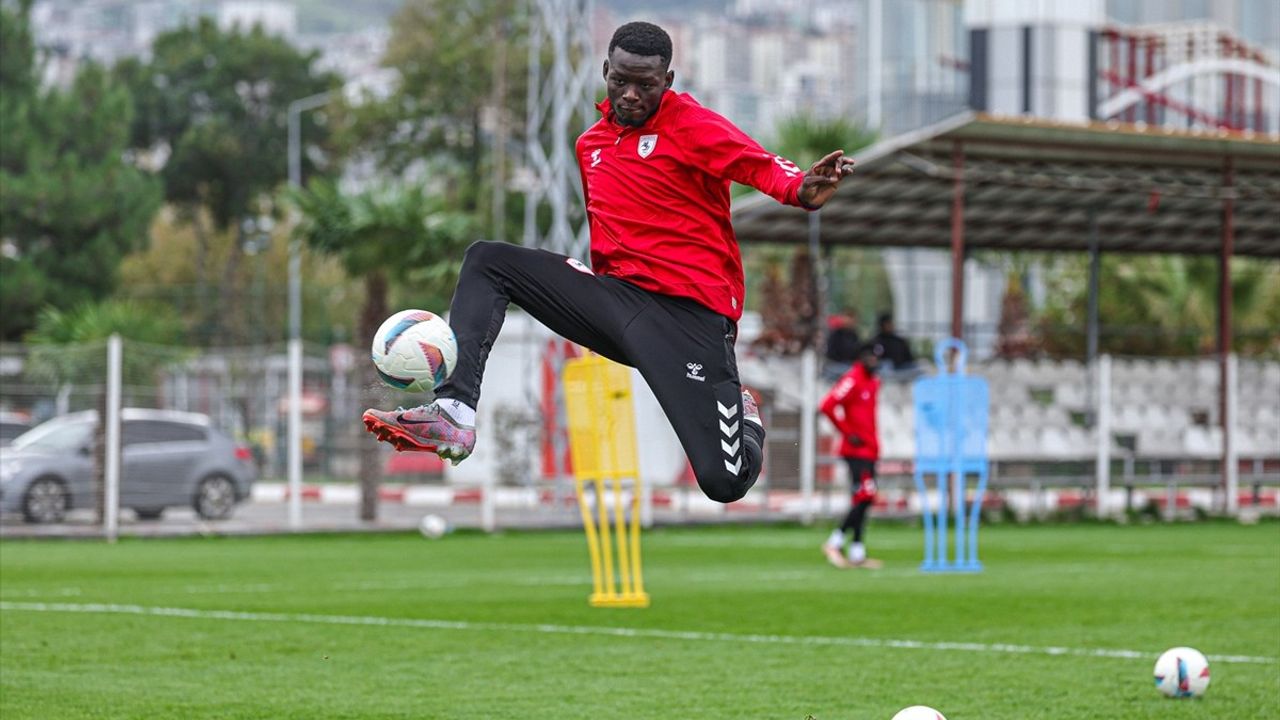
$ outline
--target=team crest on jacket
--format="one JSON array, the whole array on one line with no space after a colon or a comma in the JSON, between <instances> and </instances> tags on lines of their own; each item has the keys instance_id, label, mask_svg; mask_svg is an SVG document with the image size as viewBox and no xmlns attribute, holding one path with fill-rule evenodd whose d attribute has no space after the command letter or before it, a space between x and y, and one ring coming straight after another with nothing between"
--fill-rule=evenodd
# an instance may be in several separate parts
<instances>
[{"instance_id":1,"label":"team crest on jacket","mask_svg":"<svg viewBox=\"0 0 1280 720\"><path fill-rule=\"evenodd\" d=\"M641 158L646 158L655 150L658 139L658 135L654 134L644 135L639 138L638 149L638 153Z\"/></svg>"}]
</instances>

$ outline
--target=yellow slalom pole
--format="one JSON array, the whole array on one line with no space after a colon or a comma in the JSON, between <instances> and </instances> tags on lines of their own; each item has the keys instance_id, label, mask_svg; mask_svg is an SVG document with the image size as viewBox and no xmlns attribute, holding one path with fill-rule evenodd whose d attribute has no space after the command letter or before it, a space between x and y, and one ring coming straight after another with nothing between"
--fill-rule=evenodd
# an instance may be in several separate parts
<instances>
[{"instance_id":1,"label":"yellow slalom pole","mask_svg":"<svg viewBox=\"0 0 1280 720\"><path fill-rule=\"evenodd\" d=\"M629 535L623 507L623 491L621 478L614 476L613 481L615 522L617 547L619 560L619 571L623 595L629 597L633 593L629 545Z\"/></svg>"},{"instance_id":2,"label":"yellow slalom pole","mask_svg":"<svg viewBox=\"0 0 1280 720\"><path fill-rule=\"evenodd\" d=\"M604 482L602 478L595 478L596 496L596 501L599 517L600 544L603 552L603 573L605 586L604 598L611 600L617 597L616 582L612 560L612 541L609 526L609 515Z\"/></svg>"},{"instance_id":3,"label":"yellow slalom pole","mask_svg":"<svg viewBox=\"0 0 1280 720\"><path fill-rule=\"evenodd\" d=\"M600 596L603 591L603 583L601 563L601 551L590 507L585 495L586 489L582 478L575 478L576 491L583 520L584 531L587 539L593 579L593 591L595 596Z\"/></svg>"}]
</instances>

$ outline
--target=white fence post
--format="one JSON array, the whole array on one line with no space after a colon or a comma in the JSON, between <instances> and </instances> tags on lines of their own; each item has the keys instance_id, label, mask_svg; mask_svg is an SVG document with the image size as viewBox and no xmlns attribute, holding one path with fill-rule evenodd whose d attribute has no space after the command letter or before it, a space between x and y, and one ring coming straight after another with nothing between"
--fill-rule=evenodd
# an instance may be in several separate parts
<instances>
[{"instance_id":1,"label":"white fence post","mask_svg":"<svg viewBox=\"0 0 1280 720\"><path fill-rule=\"evenodd\" d=\"M106 417L100 419L104 424L105 433L104 480L105 506L103 512L105 540L113 544L118 536L119 486L121 462L121 414L122 392L122 342L119 334L112 334L107 341Z\"/></svg>"},{"instance_id":2,"label":"white fence post","mask_svg":"<svg viewBox=\"0 0 1280 720\"><path fill-rule=\"evenodd\" d=\"M1226 390L1225 397L1226 401L1223 440L1224 444L1225 509L1228 514L1234 516L1238 511L1238 461L1236 437L1238 430L1238 357L1234 352L1227 356Z\"/></svg>"},{"instance_id":3,"label":"white fence post","mask_svg":"<svg viewBox=\"0 0 1280 720\"><path fill-rule=\"evenodd\" d=\"M1111 426L1111 355L1103 354L1098 358L1097 371L1097 398L1096 417L1097 441L1096 476L1096 513L1099 518L1107 518L1109 511L1108 505L1110 486Z\"/></svg>"},{"instance_id":4,"label":"white fence post","mask_svg":"<svg viewBox=\"0 0 1280 720\"><path fill-rule=\"evenodd\" d=\"M481 485L481 500L480 504L481 516L481 526L484 532L491 533L496 532L496 484L492 473L487 473Z\"/></svg>"},{"instance_id":5,"label":"white fence post","mask_svg":"<svg viewBox=\"0 0 1280 720\"><path fill-rule=\"evenodd\" d=\"M296 337L288 342L288 378L287 479L289 492L288 517L290 529L297 530L301 528L302 520L301 508L302 458L301 417L303 360L302 341Z\"/></svg>"},{"instance_id":6,"label":"white fence post","mask_svg":"<svg viewBox=\"0 0 1280 720\"><path fill-rule=\"evenodd\" d=\"M800 413L800 462L799 475L802 500L801 522L806 525L813 523L816 460L817 366L816 351L812 346L804 350L802 357L802 375Z\"/></svg>"}]
</instances>

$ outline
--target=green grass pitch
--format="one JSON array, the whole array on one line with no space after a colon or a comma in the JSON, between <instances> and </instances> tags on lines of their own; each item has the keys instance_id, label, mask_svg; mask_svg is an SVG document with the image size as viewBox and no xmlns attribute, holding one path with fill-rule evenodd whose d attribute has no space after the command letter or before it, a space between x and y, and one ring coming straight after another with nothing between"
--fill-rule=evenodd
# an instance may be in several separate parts
<instances>
[{"instance_id":1,"label":"green grass pitch","mask_svg":"<svg viewBox=\"0 0 1280 720\"><path fill-rule=\"evenodd\" d=\"M826 566L817 548L828 528L744 527L658 529L644 536L645 579L654 604L646 610L590 609L588 559L580 532L456 534L434 542L412 534L124 541L115 546L86 542L7 541L0 545L0 718L103 718L734 718L887 720L904 705L931 704L952 720L1143 718L1280 718L1280 525L993 526L982 529L983 573L964 577L921 574L919 528L872 521L869 548L887 563L882 571L840 571ZM1210 658L1214 680L1205 699L1166 700L1153 688L1152 667L1159 652L1175 644L1197 647Z\"/></svg>"}]
</instances>

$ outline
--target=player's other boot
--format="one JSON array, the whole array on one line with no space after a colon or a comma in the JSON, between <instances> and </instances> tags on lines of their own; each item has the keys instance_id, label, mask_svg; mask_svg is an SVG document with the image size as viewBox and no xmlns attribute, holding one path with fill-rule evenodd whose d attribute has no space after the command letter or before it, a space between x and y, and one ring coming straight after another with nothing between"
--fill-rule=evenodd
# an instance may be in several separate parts
<instances>
[{"instance_id":1,"label":"player's other boot","mask_svg":"<svg viewBox=\"0 0 1280 720\"><path fill-rule=\"evenodd\" d=\"M368 431L376 435L380 441L391 443L398 451L416 451L433 452L456 465L471 454L475 443L475 427L457 423L443 410L435 402L407 410L400 408L394 411L368 410L363 414L363 421Z\"/></svg>"}]
</instances>

